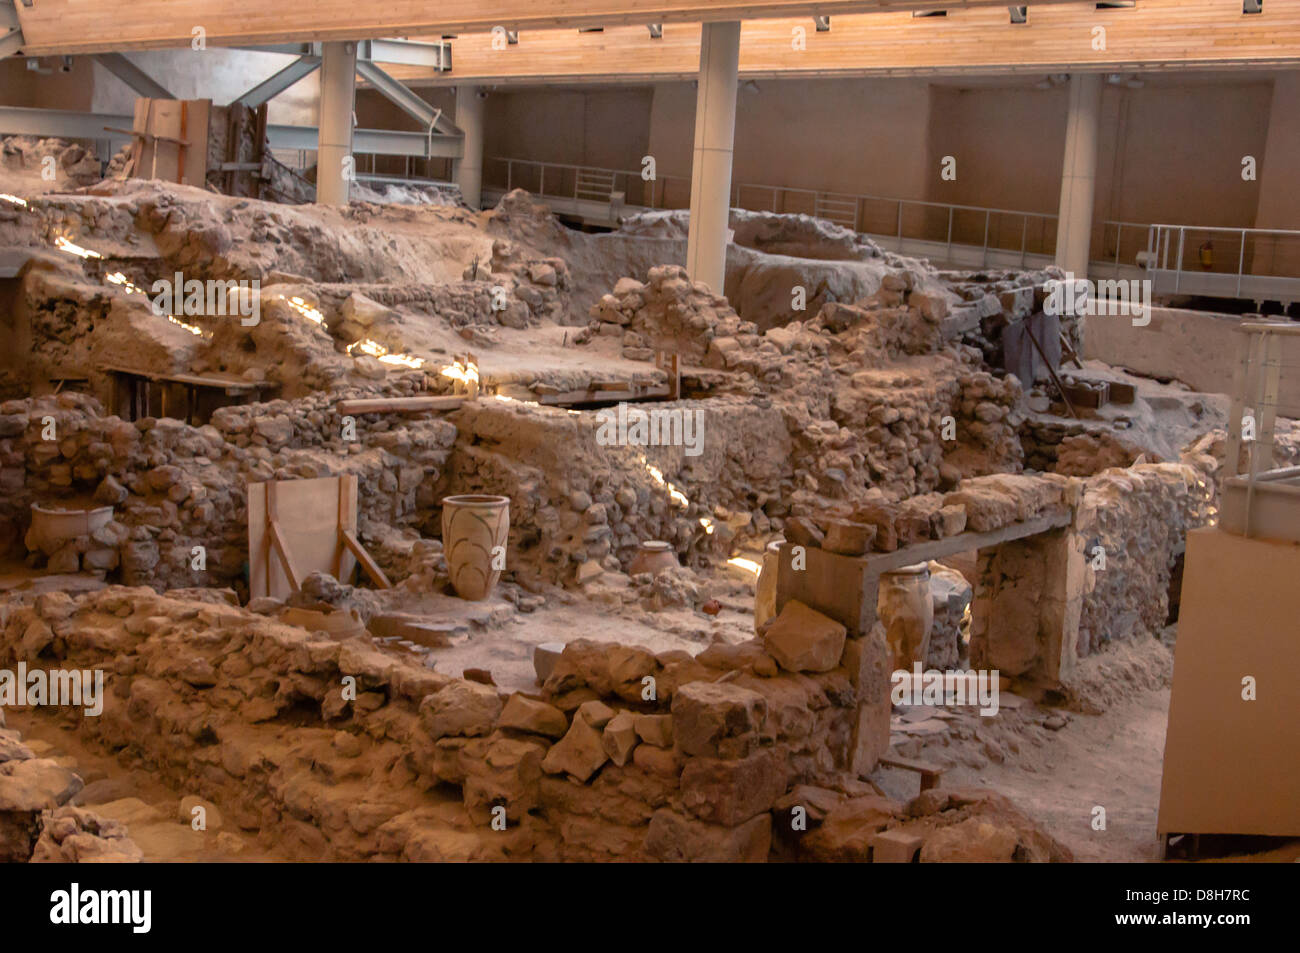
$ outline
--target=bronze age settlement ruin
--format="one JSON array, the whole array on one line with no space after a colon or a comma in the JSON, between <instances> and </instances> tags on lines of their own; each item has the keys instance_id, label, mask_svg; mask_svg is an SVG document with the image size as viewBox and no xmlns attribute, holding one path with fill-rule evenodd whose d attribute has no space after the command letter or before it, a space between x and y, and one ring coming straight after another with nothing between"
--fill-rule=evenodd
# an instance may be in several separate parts
<instances>
[{"instance_id":1,"label":"bronze age settlement ruin","mask_svg":"<svg viewBox=\"0 0 1300 953\"><path fill-rule=\"evenodd\" d=\"M302 862L1267 863L1300 859L1300 230L1300 3L1286 2L908 4L582 3L296 3L22 0L0 3L0 860L13 864Z\"/></svg>"}]
</instances>

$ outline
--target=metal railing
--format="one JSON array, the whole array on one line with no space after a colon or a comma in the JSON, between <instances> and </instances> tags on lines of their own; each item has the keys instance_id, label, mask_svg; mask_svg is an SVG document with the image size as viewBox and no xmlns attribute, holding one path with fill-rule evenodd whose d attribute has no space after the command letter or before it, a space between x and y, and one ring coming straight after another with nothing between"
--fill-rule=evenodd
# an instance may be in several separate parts
<instances>
[{"instance_id":1,"label":"metal railing","mask_svg":"<svg viewBox=\"0 0 1300 953\"><path fill-rule=\"evenodd\" d=\"M1262 535L1293 540L1300 539L1300 466L1277 466L1275 431L1280 418L1300 416L1300 397L1295 388L1296 377L1283 374L1284 369L1293 375L1300 365L1294 360L1300 340L1300 324L1272 322L1243 322L1236 329L1241 334L1229 415L1220 524L1226 529L1251 538L1259 527ZM1241 459L1243 447L1247 452L1247 466L1242 475ZM1255 519L1256 506L1261 518Z\"/></svg>"},{"instance_id":2,"label":"metal railing","mask_svg":"<svg viewBox=\"0 0 1300 953\"><path fill-rule=\"evenodd\" d=\"M1300 231L1156 224L1149 227L1145 260L1155 293L1281 301L1285 303L1300 300Z\"/></svg>"},{"instance_id":3,"label":"metal railing","mask_svg":"<svg viewBox=\"0 0 1300 953\"><path fill-rule=\"evenodd\" d=\"M869 235L893 250L952 260L955 250L964 258L963 264L1024 266L1054 257L1058 215L890 197L736 182L731 189L731 205L749 210L811 215ZM651 180L643 180L640 170L623 170L492 156L484 160L485 188L524 189L545 200L573 203L568 210L582 213L581 203L600 204L602 196L595 196L588 186L594 181L609 182L608 204L624 207L628 211L689 208L690 178L663 174ZM1115 274L1138 265L1138 254L1147 248L1147 224L1106 220L1094 229L1093 261L1110 263Z\"/></svg>"}]
</instances>

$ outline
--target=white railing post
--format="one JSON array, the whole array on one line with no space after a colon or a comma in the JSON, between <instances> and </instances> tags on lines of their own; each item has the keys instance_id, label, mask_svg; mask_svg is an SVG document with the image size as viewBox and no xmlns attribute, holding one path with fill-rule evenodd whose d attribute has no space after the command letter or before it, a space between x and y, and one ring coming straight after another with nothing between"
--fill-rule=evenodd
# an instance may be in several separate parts
<instances>
[{"instance_id":1,"label":"white railing post","mask_svg":"<svg viewBox=\"0 0 1300 953\"><path fill-rule=\"evenodd\" d=\"M1244 267L1244 255L1246 239L1246 230L1242 229L1240 234L1241 236L1241 244L1239 256L1238 278L1236 295L1240 298Z\"/></svg>"},{"instance_id":2,"label":"white railing post","mask_svg":"<svg viewBox=\"0 0 1300 953\"><path fill-rule=\"evenodd\" d=\"M982 258L982 268L986 268L988 261L988 249L989 235L991 216L991 210L986 210L986 220L984 232L984 236Z\"/></svg>"},{"instance_id":3,"label":"white railing post","mask_svg":"<svg viewBox=\"0 0 1300 953\"><path fill-rule=\"evenodd\" d=\"M1185 238L1185 227L1179 227L1179 238L1176 262L1175 292L1179 291L1181 279L1181 271L1184 252Z\"/></svg>"}]
</instances>

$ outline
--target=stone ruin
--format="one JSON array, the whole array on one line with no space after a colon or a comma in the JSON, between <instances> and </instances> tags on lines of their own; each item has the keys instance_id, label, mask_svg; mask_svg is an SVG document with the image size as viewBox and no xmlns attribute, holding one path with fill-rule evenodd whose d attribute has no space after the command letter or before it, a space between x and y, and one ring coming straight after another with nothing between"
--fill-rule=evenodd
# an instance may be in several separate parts
<instances>
[{"instance_id":1,"label":"stone ruin","mask_svg":"<svg viewBox=\"0 0 1300 953\"><path fill-rule=\"evenodd\" d=\"M682 267L686 224L680 212L641 216L604 235L569 231L521 191L484 214L451 205L285 206L132 180L0 205L0 247L22 264L0 289L0 319L17 347L0 362L0 669L103 671L103 709L0 706L0 858L39 861L252 857L345 860L1058 861L1072 859L1065 837L997 790L976 783L932 783L939 774L1014 759L1021 744L1047 746L1070 712L1102 711L1097 666L1127 665L1153 685L1168 677L1166 633L1185 532L1213 520L1223 448L1222 411L1204 407L1181 452L1167 453L1160 406L1140 402L1122 427L1104 414L1071 418L1032 406L1045 383L1019 380L989 362L1003 327L1042 306L1048 272L951 273L885 252L864 236L805 217L736 213L725 290L693 283ZM774 539L835 570L919 562L929 567L927 668L998 668L1014 701L1003 729L938 704L919 721L890 701L891 649L867 587L777 598L781 607L756 627L757 569ZM344 476L357 479L355 538L391 585L311 573L286 597L253 594L249 485ZM470 603L450 588L442 501L459 494L507 496L511 514L500 580L489 599ZM230 314L158 314L148 291L171 278L258 283L261 310L251 325ZM675 443L602 442L602 411L617 405L694 415L706 436L695 454ZM108 513L97 526L54 537L33 523L33 508ZM634 570L647 539L667 542L674 566L654 573Z\"/></svg>"}]
</instances>

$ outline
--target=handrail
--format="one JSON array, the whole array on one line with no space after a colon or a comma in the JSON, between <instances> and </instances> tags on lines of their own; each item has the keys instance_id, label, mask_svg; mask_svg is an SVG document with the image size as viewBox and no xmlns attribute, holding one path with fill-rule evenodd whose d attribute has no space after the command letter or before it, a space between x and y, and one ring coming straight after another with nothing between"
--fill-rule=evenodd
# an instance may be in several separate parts
<instances>
[{"instance_id":1,"label":"handrail","mask_svg":"<svg viewBox=\"0 0 1300 953\"><path fill-rule=\"evenodd\" d=\"M1300 289L1278 284L1296 281L1300 274L1300 230L1188 225L1154 224L1149 226L1145 268L1160 285L1156 292L1254 298L1261 300L1300 300ZM1231 236L1238 249L1235 266L1223 267L1211 240L1224 235ZM1283 250L1282 265L1278 261L1278 251ZM1189 254L1195 256L1191 262L1186 261Z\"/></svg>"},{"instance_id":2,"label":"handrail","mask_svg":"<svg viewBox=\"0 0 1300 953\"><path fill-rule=\"evenodd\" d=\"M733 206L765 211L786 212L792 200L805 205L813 215L884 240L893 239L899 252L909 240L944 246L950 259L954 245L981 249L981 267L988 266L991 251L1019 257L1019 264L1024 267L1030 254L1053 255L1057 214L864 194L734 182L731 197ZM517 183L516 169L535 171L537 197L575 201L598 201L587 195L578 196L578 176L595 173L613 177L615 184L624 177L624 197L630 197L632 182L641 182L645 201L641 204L623 202L626 209L685 208L685 196L680 196L681 205L669 206L668 192L673 183L689 184L689 176L658 175L653 179L642 179L642 171L505 157L489 157L484 159L485 171L490 163L505 166L505 188L510 191ZM1114 253L1105 253L1117 276L1122 272L1125 230L1132 236L1149 228L1146 224L1113 220L1102 222L1099 236L1105 245L1114 236ZM946 210L947 218L942 238L906 233L908 223L916 230L915 215L930 210ZM885 229L863 227L870 210L863 203L895 205L892 236ZM1004 243L994 236L994 216L1020 218L1019 242ZM960 237L957 215L983 215L981 240L975 227L963 229L970 239ZM757 192L770 194L770 201L761 203L743 200ZM1005 225L999 220L997 234L1005 233ZM1035 225L1031 249L1031 218ZM548 170L552 189L547 190ZM910 223L905 212L913 214Z\"/></svg>"}]
</instances>

